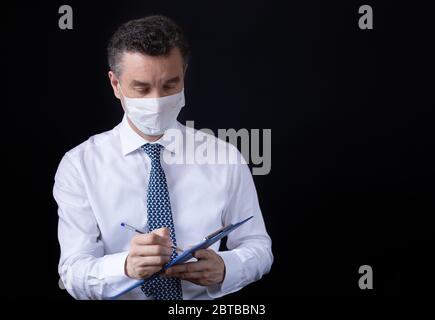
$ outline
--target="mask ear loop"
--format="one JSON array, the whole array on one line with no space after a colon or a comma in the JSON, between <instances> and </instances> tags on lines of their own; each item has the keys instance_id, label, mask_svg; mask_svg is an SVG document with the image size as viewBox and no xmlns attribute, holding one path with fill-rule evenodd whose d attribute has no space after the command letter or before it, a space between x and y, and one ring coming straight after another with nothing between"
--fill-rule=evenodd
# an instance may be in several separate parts
<instances>
[{"instance_id":1,"label":"mask ear loop","mask_svg":"<svg viewBox=\"0 0 435 320\"><path fill-rule=\"evenodd\" d=\"M119 90L123 97L125 97L125 96L122 90L120 81L118 79Z\"/></svg>"},{"instance_id":2,"label":"mask ear loop","mask_svg":"<svg viewBox=\"0 0 435 320\"><path fill-rule=\"evenodd\" d=\"M118 79L118 82L119 90L122 95L120 99L124 109L124 112L126 112L126 103L125 101L127 97L125 95L122 90L120 81Z\"/></svg>"}]
</instances>

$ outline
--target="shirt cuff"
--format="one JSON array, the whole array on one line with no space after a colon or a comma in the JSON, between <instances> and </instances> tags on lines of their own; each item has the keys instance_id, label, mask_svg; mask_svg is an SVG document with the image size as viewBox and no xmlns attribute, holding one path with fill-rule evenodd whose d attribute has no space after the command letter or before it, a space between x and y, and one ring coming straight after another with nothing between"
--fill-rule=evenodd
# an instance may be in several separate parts
<instances>
[{"instance_id":1,"label":"shirt cuff","mask_svg":"<svg viewBox=\"0 0 435 320\"><path fill-rule=\"evenodd\" d=\"M104 293L105 298L112 297L118 294L132 285L139 281L128 277L125 273L125 262L128 255L128 251L120 252L121 253L112 254L104 256L104 260L102 262L99 267L99 274L104 275L104 279L107 285L107 288Z\"/></svg>"},{"instance_id":2,"label":"shirt cuff","mask_svg":"<svg viewBox=\"0 0 435 320\"><path fill-rule=\"evenodd\" d=\"M223 282L219 284L206 287L208 295L213 299L221 297L227 294L232 293L241 289L243 287L239 284L243 283L243 273L242 264L240 259L235 251L222 251L220 252L215 252L223 259L225 266L225 276Z\"/></svg>"}]
</instances>

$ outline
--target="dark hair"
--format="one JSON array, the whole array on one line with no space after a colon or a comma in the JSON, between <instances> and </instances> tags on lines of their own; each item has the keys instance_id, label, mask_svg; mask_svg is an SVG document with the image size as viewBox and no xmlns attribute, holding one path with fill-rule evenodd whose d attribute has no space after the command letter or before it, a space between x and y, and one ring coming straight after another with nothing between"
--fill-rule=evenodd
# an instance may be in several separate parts
<instances>
[{"instance_id":1,"label":"dark hair","mask_svg":"<svg viewBox=\"0 0 435 320\"><path fill-rule=\"evenodd\" d=\"M152 56L163 56L168 55L173 48L177 47L180 51L185 64L187 64L190 52L189 46L186 38L182 30L174 21L167 17L160 15L152 15L143 18L129 21L120 26L114 33L109 42L107 50L108 56L108 63L111 70L118 76L120 75L120 63L123 53L128 52L136 52Z\"/></svg>"}]
</instances>

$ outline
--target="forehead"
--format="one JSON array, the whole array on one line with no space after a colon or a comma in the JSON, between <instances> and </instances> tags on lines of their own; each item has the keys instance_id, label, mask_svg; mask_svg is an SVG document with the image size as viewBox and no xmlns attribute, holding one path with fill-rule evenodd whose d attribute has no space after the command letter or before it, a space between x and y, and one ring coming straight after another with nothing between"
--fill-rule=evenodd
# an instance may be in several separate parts
<instances>
[{"instance_id":1,"label":"forehead","mask_svg":"<svg viewBox=\"0 0 435 320\"><path fill-rule=\"evenodd\" d=\"M180 75L183 71L183 60L180 52L178 48L173 48L167 56L151 56L136 52L124 52L121 59L121 77L125 80L131 79L142 80L149 80L158 78L162 78Z\"/></svg>"}]
</instances>

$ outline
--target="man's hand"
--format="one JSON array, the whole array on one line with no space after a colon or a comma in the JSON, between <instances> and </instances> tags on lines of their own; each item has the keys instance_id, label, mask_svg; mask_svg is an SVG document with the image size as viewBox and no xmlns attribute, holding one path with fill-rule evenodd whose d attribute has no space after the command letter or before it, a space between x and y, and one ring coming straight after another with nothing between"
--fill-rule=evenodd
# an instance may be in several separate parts
<instances>
[{"instance_id":1,"label":"man's hand","mask_svg":"<svg viewBox=\"0 0 435 320\"><path fill-rule=\"evenodd\" d=\"M223 259L211 249L203 249L195 252L193 256L199 260L195 262L191 262L179 265L176 265L167 269L162 276L177 277L199 285L206 286L222 283L225 277L225 265Z\"/></svg>"},{"instance_id":2,"label":"man's hand","mask_svg":"<svg viewBox=\"0 0 435 320\"><path fill-rule=\"evenodd\" d=\"M148 277L157 272L168 262L173 251L172 247L172 242L169 237L170 233L169 228L161 228L153 231L153 232L146 234L138 234L132 238L130 250L125 262L125 274L129 277L135 279L143 279Z\"/></svg>"}]
</instances>

